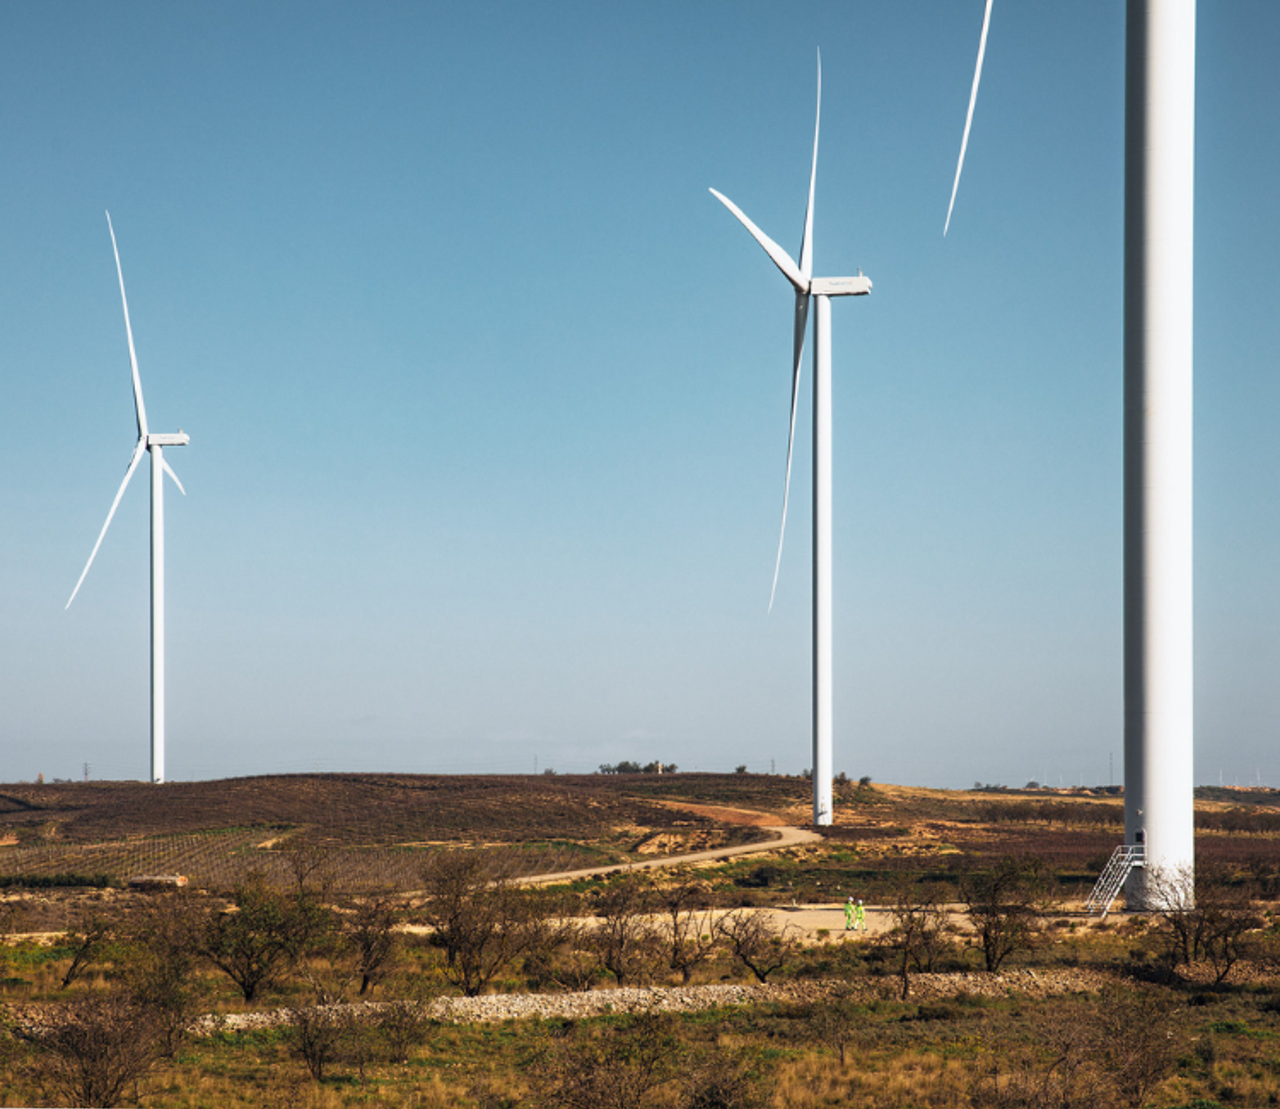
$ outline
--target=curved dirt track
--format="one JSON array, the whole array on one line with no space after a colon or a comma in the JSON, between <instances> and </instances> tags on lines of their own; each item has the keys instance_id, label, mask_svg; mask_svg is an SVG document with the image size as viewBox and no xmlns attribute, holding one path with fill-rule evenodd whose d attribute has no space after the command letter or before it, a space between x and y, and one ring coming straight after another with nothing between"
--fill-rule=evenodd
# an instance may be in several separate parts
<instances>
[{"instance_id":1,"label":"curved dirt track","mask_svg":"<svg viewBox=\"0 0 1280 1109\"><path fill-rule=\"evenodd\" d=\"M607 874L631 871L650 870L714 861L751 854L756 854L821 841L821 836L807 829L789 826L773 826L769 829L775 833L776 838L767 841L706 850L675 856L665 856L629 863L532 876L520 879L520 884L537 885L567 882Z\"/></svg>"}]
</instances>

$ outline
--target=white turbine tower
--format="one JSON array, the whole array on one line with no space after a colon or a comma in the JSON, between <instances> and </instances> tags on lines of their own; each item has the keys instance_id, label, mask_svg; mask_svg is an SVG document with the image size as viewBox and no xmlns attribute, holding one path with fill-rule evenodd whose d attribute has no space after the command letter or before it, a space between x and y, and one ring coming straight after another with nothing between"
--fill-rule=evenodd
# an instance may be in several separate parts
<instances>
[{"instance_id":1,"label":"white turbine tower","mask_svg":"<svg viewBox=\"0 0 1280 1109\"><path fill-rule=\"evenodd\" d=\"M164 536L163 476L166 472L185 495L181 482L163 456L163 447L188 445L190 439L186 433L151 433L148 427L118 248L108 212L107 217L120 286L131 366L138 436L127 469L87 563L66 605L68 609L86 577L124 493L145 452L150 454L151 472L151 782L158 783L165 781L165 756Z\"/></svg>"},{"instance_id":2,"label":"white turbine tower","mask_svg":"<svg viewBox=\"0 0 1280 1109\"><path fill-rule=\"evenodd\" d=\"M1193 728L1192 386L1195 79L1195 0L1128 0L1126 25L1124 303L1124 549L1125 845L1144 848L1146 868L1132 871L1125 891L1128 908L1157 908L1168 883L1147 882L1156 873L1183 884L1194 875ZM960 178L985 50L992 0L986 0L980 45L952 199Z\"/></svg>"},{"instance_id":3,"label":"white turbine tower","mask_svg":"<svg viewBox=\"0 0 1280 1109\"><path fill-rule=\"evenodd\" d=\"M820 55L818 69L818 107L816 112L813 155L799 266L731 201L714 189L710 190L746 228L795 289L795 314L790 421L780 536L769 606L771 610L777 583L785 526L803 348L811 298L816 299L814 350L813 421L813 588L812 607L813 653L813 823L820 826L832 823L832 739L833 735L832 656L832 458L830 298L838 296L867 295L873 286L867 277L812 278L812 235L821 92Z\"/></svg>"}]
</instances>

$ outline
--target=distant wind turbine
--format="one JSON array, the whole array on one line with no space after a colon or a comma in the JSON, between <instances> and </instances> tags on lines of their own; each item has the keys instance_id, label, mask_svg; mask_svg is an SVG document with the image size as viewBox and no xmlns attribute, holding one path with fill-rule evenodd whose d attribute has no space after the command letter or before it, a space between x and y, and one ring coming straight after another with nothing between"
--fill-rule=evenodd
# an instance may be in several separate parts
<instances>
[{"instance_id":1,"label":"distant wind turbine","mask_svg":"<svg viewBox=\"0 0 1280 1109\"><path fill-rule=\"evenodd\" d=\"M119 280L131 366L138 436L123 480L110 507L107 517L83 571L65 607L69 608L87 575L124 493L145 451L151 455L151 781L158 784L165 780L165 655L163 475L167 473L185 496L185 489L163 455L163 447L188 445L190 439L186 433L151 433L148 427L119 254L110 217L107 212L107 218Z\"/></svg>"},{"instance_id":2,"label":"distant wind turbine","mask_svg":"<svg viewBox=\"0 0 1280 1109\"><path fill-rule=\"evenodd\" d=\"M832 505L830 297L867 295L873 283L859 272L857 277L812 278L813 217L821 96L821 71L819 54L817 107L810 181L799 264L758 228L735 204L714 188L709 191L740 221L795 289L795 311L790 420L780 535L769 605L771 610L776 589L785 529L802 359L811 297L816 299L814 350L813 439L813 822L819 826L832 823Z\"/></svg>"},{"instance_id":3,"label":"distant wind turbine","mask_svg":"<svg viewBox=\"0 0 1280 1109\"><path fill-rule=\"evenodd\" d=\"M1146 869L1132 872L1125 893L1128 908L1159 908L1161 882L1147 882L1153 872L1188 882L1194 871L1193 752L1193 647L1192 468L1195 65L1196 0L1128 0L1126 21L1124 303L1124 531L1125 843L1143 849ZM986 0L980 45L952 197L954 205L980 79L992 3Z\"/></svg>"}]
</instances>

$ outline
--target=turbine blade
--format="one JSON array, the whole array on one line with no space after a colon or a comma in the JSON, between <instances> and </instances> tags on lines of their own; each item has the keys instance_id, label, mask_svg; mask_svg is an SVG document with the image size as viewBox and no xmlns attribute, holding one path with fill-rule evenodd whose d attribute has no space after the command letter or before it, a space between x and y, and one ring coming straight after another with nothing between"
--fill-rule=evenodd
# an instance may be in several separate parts
<instances>
[{"instance_id":1,"label":"turbine blade","mask_svg":"<svg viewBox=\"0 0 1280 1109\"><path fill-rule=\"evenodd\" d=\"M182 494L185 496L185 489L174 471L169 464L167 459L162 456L161 460L163 472L167 473L177 486Z\"/></svg>"},{"instance_id":2,"label":"turbine blade","mask_svg":"<svg viewBox=\"0 0 1280 1109\"><path fill-rule=\"evenodd\" d=\"M86 565L64 609L68 609L78 592L94 560L120 502L125 490L146 450L145 438L140 438L136 444L124 478L111 505L109 512Z\"/></svg>"},{"instance_id":3,"label":"turbine blade","mask_svg":"<svg viewBox=\"0 0 1280 1109\"><path fill-rule=\"evenodd\" d=\"M780 567L785 531L793 453L794 438L804 345L807 328L807 321L810 299L808 295L797 293L795 313L793 372L790 418L780 535L768 611L772 611Z\"/></svg>"},{"instance_id":4,"label":"turbine blade","mask_svg":"<svg viewBox=\"0 0 1280 1109\"><path fill-rule=\"evenodd\" d=\"M814 144L808 195L799 266L802 276L808 281L812 274L812 235L814 211L814 205L820 114L821 92L821 65L819 52L818 56L817 107L815 119Z\"/></svg>"},{"instance_id":5,"label":"turbine blade","mask_svg":"<svg viewBox=\"0 0 1280 1109\"><path fill-rule=\"evenodd\" d=\"M112 223L108 212L107 217L118 274L132 371L132 377L135 400L135 407L139 436L145 440L148 430L138 366L133 339L121 265Z\"/></svg>"},{"instance_id":6,"label":"turbine blade","mask_svg":"<svg viewBox=\"0 0 1280 1109\"><path fill-rule=\"evenodd\" d=\"M787 253L774 241L766 235L729 199L712 187L709 191L728 208L762 247L783 274L799 293L808 294L809 286L809 278L804 275Z\"/></svg>"},{"instance_id":7,"label":"turbine blade","mask_svg":"<svg viewBox=\"0 0 1280 1109\"><path fill-rule=\"evenodd\" d=\"M977 97L985 52L993 0L986 0L979 47L958 162L944 229L944 237L946 236L959 185Z\"/></svg>"}]
</instances>

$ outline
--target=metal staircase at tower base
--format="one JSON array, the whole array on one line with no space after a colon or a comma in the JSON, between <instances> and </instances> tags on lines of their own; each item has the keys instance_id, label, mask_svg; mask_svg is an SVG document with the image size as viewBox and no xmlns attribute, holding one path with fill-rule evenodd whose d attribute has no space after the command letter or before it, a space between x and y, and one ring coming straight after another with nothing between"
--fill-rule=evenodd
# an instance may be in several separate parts
<instances>
[{"instance_id":1,"label":"metal staircase at tower base","mask_svg":"<svg viewBox=\"0 0 1280 1109\"><path fill-rule=\"evenodd\" d=\"M1115 849L1106 867L1093 888L1086 902L1086 913L1099 913L1104 919L1132 870L1145 865L1145 845L1121 845Z\"/></svg>"}]
</instances>

